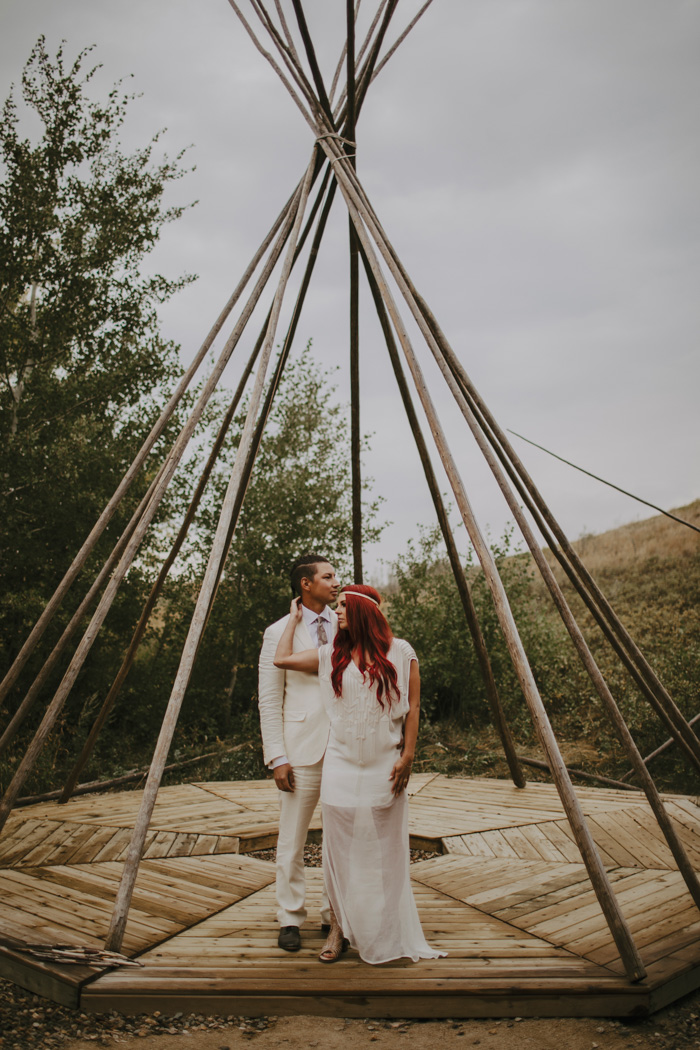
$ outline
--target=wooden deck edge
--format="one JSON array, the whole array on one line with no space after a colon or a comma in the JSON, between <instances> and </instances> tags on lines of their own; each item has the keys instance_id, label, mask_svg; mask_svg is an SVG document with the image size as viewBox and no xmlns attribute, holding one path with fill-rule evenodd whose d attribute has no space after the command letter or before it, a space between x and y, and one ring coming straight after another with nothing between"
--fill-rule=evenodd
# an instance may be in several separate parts
<instances>
[{"instance_id":1,"label":"wooden deck edge","mask_svg":"<svg viewBox=\"0 0 700 1050\"><path fill-rule=\"evenodd\" d=\"M71 966L50 965L25 953L21 953L0 945L0 976L26 990L51 1000L73 1008L78 1008L80 1004L80 993L82 985L104 973L104 970L97 971L85 966Z\"/></svg>"},{"instance_id":2,"label":"wooden deck edge","mask_svg":"<svg viewBox=\"0 0 700 1050\"><path fill-rule=\"evenodd\" d=\"M650 992L650 1013L654 1013L660 1009L667 1006L682 997L700 988L700 966L693 966L683 973L664 982L660 981Z\"/></svg>"},{"instance_id":3,"label":"wooden deck edge","mask_svg":"<svg viewBox=\"0 0 700 1050\"><path fill-rule=\"evenodd\" d=\"M80 1006L85 1012L97 1013L115 1010L123 1014L152 1013L155 1009L166 1015L177 1012L227 1016L270 1016L307 1015L331 1017L424 1018L585 1017L646 1017L651 1011L648 990L635 988L610 994L591 992L590 988L579 994L565 993L501 994L497 989L489 993L462 993L354 996L350 995L247 995L227 994L139 993L109 994L88 985L81 995Z\"/></svg>"}]
</instances>

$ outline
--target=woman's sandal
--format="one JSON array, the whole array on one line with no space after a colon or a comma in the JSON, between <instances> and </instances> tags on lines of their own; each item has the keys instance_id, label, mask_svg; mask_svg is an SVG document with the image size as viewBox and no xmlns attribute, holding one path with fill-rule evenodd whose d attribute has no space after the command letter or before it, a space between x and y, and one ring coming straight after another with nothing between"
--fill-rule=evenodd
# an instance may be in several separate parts
<instances>
[{"instance_id":1,"label":"woman's sandal","mask_svg":"<svg viewBox=\"0 0 700 1050\"><path fill-rule=\"evenodd\" d=\"M347 951L349 947L349 943L348 939L343 937L337 945L333 947L324 946L319 956L319 961L328 964L338 961L343 953ZM327 940L326 945L329 945Z\"/></svg>"}]
</instances>

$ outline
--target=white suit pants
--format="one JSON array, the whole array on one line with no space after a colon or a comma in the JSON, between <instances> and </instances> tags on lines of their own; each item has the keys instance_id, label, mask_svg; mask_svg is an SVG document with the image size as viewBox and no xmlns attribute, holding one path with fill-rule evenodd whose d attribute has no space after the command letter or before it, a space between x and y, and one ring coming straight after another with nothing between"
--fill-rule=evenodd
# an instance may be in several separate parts
<instances>
[{"instance_id":1,"label":"white suit pants","mask_svg":"<svg viewBox=\"0 0 700 1050\"><path fill-rule=\"evenodd\" d=\"M280 811L279 832L276 856L276 891L278 906L277 918L280 926L303 926L307 913L305 905L306 887L303 853L310 822L319 799L323 760L313 765L293 767L295 786L294 792L280 792ZM328 898L324 887L321 905L321 921L327 924L330 920Z\"/></svg>"}]
</instances>

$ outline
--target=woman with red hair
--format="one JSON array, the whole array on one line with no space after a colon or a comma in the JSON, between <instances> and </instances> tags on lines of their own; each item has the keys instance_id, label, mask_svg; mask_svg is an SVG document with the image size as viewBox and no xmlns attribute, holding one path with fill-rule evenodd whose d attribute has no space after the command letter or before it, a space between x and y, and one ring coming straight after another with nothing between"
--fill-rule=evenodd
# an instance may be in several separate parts
<instances>
[{"instance_id":1,"label":"woman with red hair","mask_svg":"<svg viewBox=\"0 0 700 1050\"><path fill-rule=\"evenodd\" d=\"M292 603L289 621L277 649L274 661L277 667L319 674L322 694L330 721L330 736L324 760L321 793L324 832L323 855L324 877L331 905L331 931L319 957L323 963L336 962L350 943L366 962L377 964L400 958L435 958L445 954L429 947L423 934L410 884L407 787L416 746L420 704L420 681L416 654L408 642L394 637L380 607L382 598L373 587L355 584L342 588L337 604L338 628L333 644L293 653L294 633L301 614L297 598Z\"/></svg>"}]
</instances>

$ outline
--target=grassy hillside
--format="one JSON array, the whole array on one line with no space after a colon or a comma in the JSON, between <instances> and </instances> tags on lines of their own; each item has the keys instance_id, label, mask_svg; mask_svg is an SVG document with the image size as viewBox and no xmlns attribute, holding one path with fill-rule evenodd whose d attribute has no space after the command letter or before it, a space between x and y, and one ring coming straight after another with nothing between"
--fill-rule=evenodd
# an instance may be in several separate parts
<instances>
[{"instance_id":1,"label":"grassy hillside","mask_svg":"<svg viewBox=\"0 0 700 1050\"><path fill-rule=\"evenodd\" d=\"M687 719L700 712L700 534L660 514L601 534L581 537L574 546ZM547 592L527 554L515 558L527 564L532 577L526 612L529 621L535 620L546 645L534 670L568 765L618 779L630 766L591 684L579 662ZM598 663L643 755L653 751L669 735L638 691L551 555L549 557ZM424 734L423 762L427 766L437 763L446 771L508 775L496 737L489 728L464 732L458 725L434 727ZM670 790L700 792L700 779L673 747L650 766L660 787ZM543 757L522 706L513 720L520 752L530 757ZM700 499L673 512L680 517L700 527Z\"/></svg>"}]
</instances>

